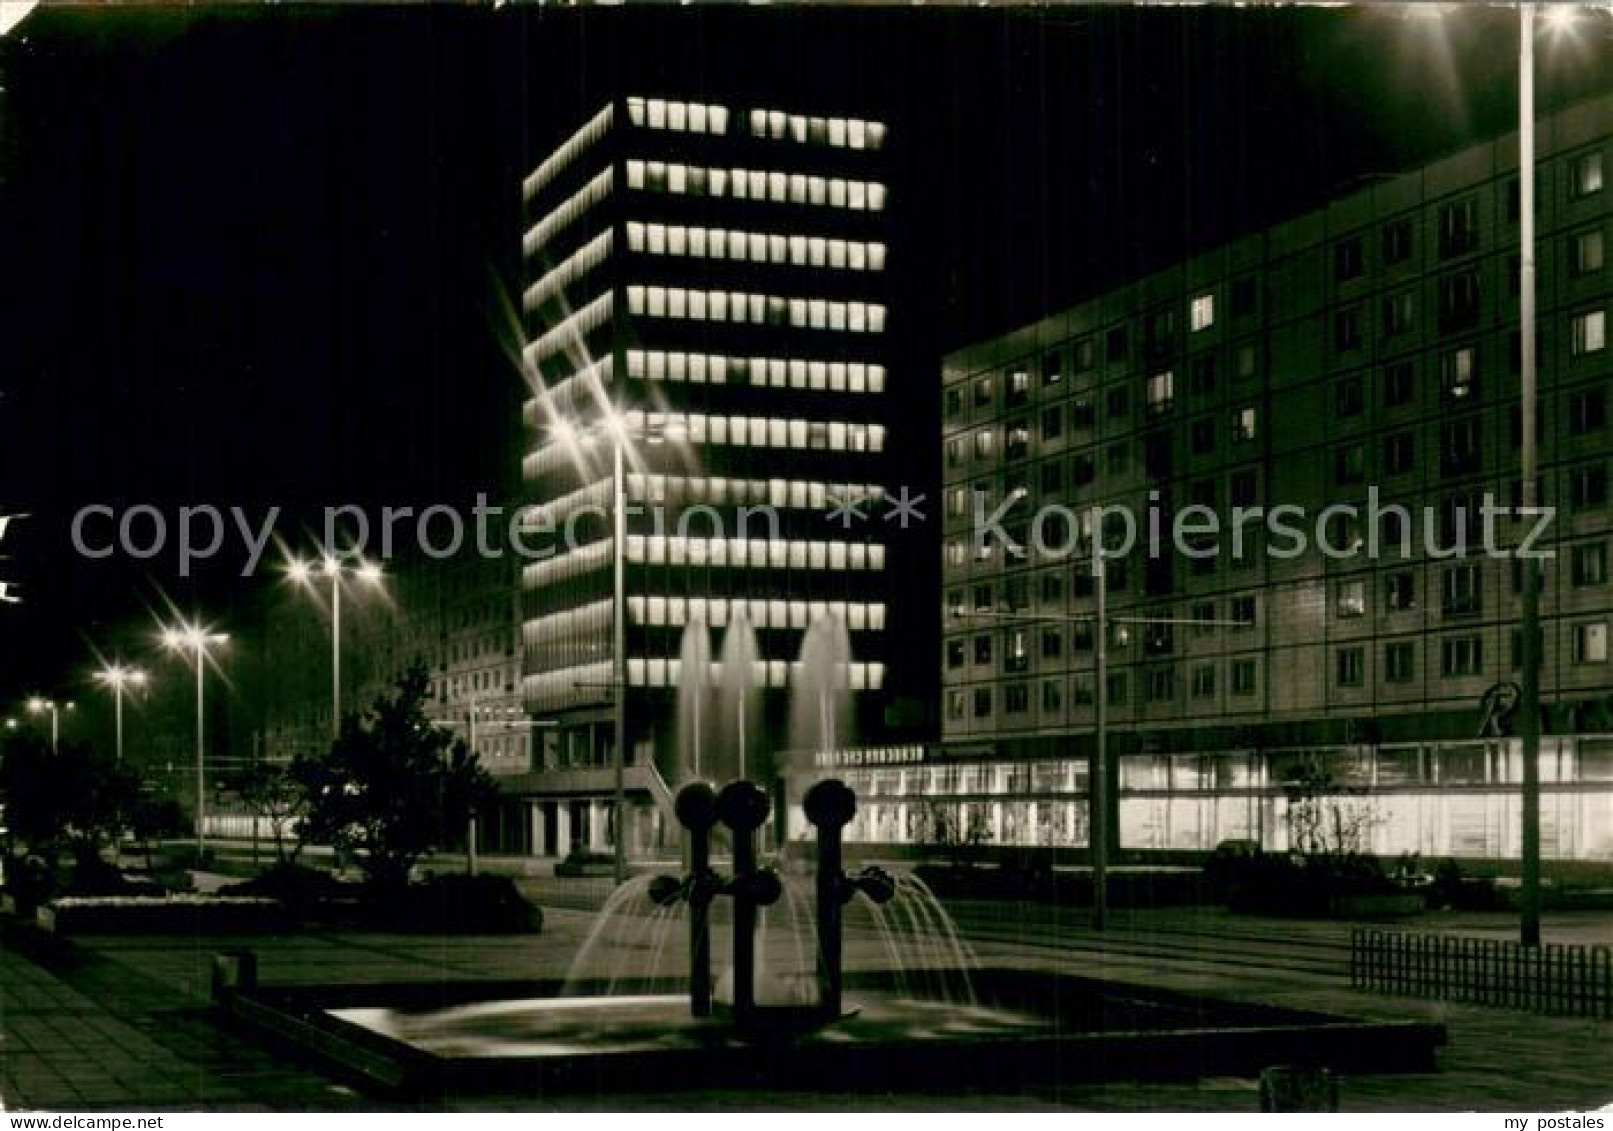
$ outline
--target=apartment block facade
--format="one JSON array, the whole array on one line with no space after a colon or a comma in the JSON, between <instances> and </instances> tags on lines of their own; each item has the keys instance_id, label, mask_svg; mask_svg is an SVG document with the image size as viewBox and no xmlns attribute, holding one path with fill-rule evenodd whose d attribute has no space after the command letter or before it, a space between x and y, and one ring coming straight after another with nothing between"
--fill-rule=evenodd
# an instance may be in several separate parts
<instances>
[{"instance_id":1,"label":"apartment block facade","mask_svg":"<svg viewBox=\"0 0 1613 1131\"><path fill-rule=\"evenodd\" d=\"M1370 846L1379 852L1493 858L1518 855L1519 742L1485 723L1485 692L1518 679L1519 566L1483 550L1485 502L1504 511L1519 502L1519 220L1516 137L1473 147L944 359L943 731L941 747L844 772L866 795L855 835L871 843L923 839L934 809L996 843L1083 847L1096 696L1106 694L1122 848L1201 850L1231 838L1284 846L1289 791L1315 773L1372 804ZM1612 204L1613 104L1603 99L1542 119L1537 146L1538 340L1543 501L1557 510L1544 539L1544 624L1543 854L1559 858L1613 858L1613 681L1609 661L1608 401L1613 372L1606 331L1613 286L1605 255ZM1117 552L1105 565L1111 630L1107 687L1094 687L1094 538ZM1492 514L1493 540L1504 553L1535 523ZM1138 545L1121 555L1126 523L1094 507L1124 508L1137 522ZM1261 508L1234 538L1236 508ZM1006 505L990 538L975 536Z\"/></svg>"}]
</instances>

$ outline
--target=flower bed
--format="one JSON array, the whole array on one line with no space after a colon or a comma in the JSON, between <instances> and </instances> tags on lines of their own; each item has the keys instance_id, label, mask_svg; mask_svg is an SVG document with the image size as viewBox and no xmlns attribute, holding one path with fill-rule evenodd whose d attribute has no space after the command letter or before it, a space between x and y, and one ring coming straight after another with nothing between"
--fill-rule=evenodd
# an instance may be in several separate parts
<instances>
[{"instance_id":1,"label":"flower bed","mask_svg":"<svg viewBox=\"0 0 1613 1131\"><path fill-rule=\"evenodd\" d=\"M62 897L37 908L36 922L42 929L60 934L172 933L192 932L243 933L280 931L287 927L287 918L279 902L269 899L184 894L165 897L134 896Z\"/></svg>"}]
</instances>

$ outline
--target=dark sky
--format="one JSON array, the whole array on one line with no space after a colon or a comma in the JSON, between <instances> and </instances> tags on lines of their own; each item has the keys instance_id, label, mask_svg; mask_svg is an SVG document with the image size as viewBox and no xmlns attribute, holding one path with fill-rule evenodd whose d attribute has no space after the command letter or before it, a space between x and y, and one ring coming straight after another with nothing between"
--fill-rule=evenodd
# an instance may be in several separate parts
<instances>
[{"instance_id":1,"label":"dark sky","mask_svg":"<svg viewBox=\"0 0 1613 1131\"><path fill-rule=\"evenodd\" d=\"M70 516L87 503L283 507L282 530L328 503L469 502L502 484L519 378L504 358L516 275L518 177L532 159L617 89L854 112L891 122L897 389L913 401L897 440L928 476L935 462L934 395L939 355L1319 201L1362 177L1389 173L1513 124L1515 17L1510 10L1467 10L1436 24L1384 10L1085 9L504 9L352 6L38 11L0 47L0 512L31 511L1 547L0 578L24 582L25 606L0 605L0 701L79 678L91 643L165 592L183 607L229 608L239 554L187 582L172 559L85 563L67 549ZM1605 27L1542 50L1544 108L1613 86Z\"/></svg>"}]
</instances>

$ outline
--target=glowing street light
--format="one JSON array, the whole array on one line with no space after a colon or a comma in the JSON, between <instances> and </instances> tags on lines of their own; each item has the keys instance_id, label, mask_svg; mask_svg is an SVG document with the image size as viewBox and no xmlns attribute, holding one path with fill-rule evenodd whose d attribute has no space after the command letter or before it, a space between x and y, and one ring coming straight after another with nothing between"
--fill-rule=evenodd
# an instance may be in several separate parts
<instances>
[{"instance_id":1,"label":"glowing street light","mask_svg":"<svg viewBox=\"0 0 1613 1131\"><path fill-rule=\"evenodd\" d=\"M174 652L193 657L196 675L195 759L196 781L196 804L195 827L198 866L202 863L205 850L205 784L204 681L208 649L225 645L229 638L227 634L210 631L201 625L183 622L178 625L164 628L161 639L164 646Z\"/></svg>"},{"instance_id":2,"label":"glowing street light","mask_svg":"<svg viewBox=\"0 0 1613 1131\"><path fill-rule=\"evenodd\" d=\"M625 748L627 739L626 708L627 691L625 574L626 504L624 450L635 438L651 445L685 438L686 432L677 424L658 426L631 420L616 408L610 408L593 426L582 426L561 417L550 424L550 434L558 441L573 447L590 447L598 434L610 437L612 451L613 601L613 646L612 697L614 741L613 786L615 812L614 857L614 880L619 885L627 879L626 857Z\"/></svg>"},{"instance_id":3,"label":"glowing street light","mask_svg":"<svg viewBox=\"0 0 1613 1131\"><path fill-rule=\"evenodd\" d=\"M343 573L351 573L368 586L379 587L384 576L381 566L361 559L349 565L334 555L326 554L317 566L303 559L294 557L287 562L286 571L288 578L297 584L311 589L316 572L330 579L331 599L332 699L331 722L333 736L339 735L341 718L341 663L340 652L341 630L341 581Z\"/></svg>"},{"instance_id":4,"label":"glowing street light","mask_svg":"<svg viewBox=\"0 0 1613 1131\"><path fill-rule=\"evenodd\" d=\"M1555 39L1574 31L1581 11L1604 6L1565 3L1539 4L1529 0L1518 4L1519 26L1518 61L1519 226L1520 242L1518 291L1520 355L1520 514L1532 514L1539 502L1538 389L1536 330L1535 101L1535 38L1538 20ZM1520 636L1518 730L1522 768L1520 788L1520 945L1538 948L1541 941L1540 841L1541 805L1540 769L1541 568L1539 558L1524 558L1519 617Z\"/></svg>"},{"instance_id":5,"label":"glowing street light","mask_svg":"<svg viewBox=\"0 0 1613 1131\"><path fill-rule=\"evenodd\" d=\"M147 682L147 674L142 668L126 666L117 661L104 666L93 675L97 682L112 689L115 703L115 759L120 765L123 759L124 738L123 717L123 701L126 687L143 688Z\"/></svg>"},{"instance_id":6,"label":"glowing street light","mask_svg":"<svg viewBox=\"0 0 1613 1131\"><path fill-rule=\"evenodd\" d=\"M76 705L70 701L60 705L53 701L35 695L27 702L27 709L32 714L49 713L50 719L51 751L56 754L59 744L59 721L61 711L75 711Z\"/></svg>"}]
</instances>

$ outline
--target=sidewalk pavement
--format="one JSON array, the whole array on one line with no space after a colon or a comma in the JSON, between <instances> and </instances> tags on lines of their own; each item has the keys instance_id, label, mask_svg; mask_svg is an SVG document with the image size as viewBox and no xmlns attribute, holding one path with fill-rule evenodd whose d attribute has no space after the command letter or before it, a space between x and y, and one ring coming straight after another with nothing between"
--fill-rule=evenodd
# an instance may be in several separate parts
<instances>
[{"instance_id":1,"label":"sidewalk pavement","mask_svg":"<svg viewBox=\"0 0 1613 1131\"><path fill-rule=\"evenodd\" d=\"M565 975L594 921L591 913L550 906L542 936L430 937L311 931L279 936L114 936L85 938L74 947L41 947L11 928L0 938L0 1098L8 1108L272 1110L370 1109L377 1103L222 1028L207 1011L212 954L245 945L258 951L263 981L304 984L557 977ZM1613 1103L1613 1023L1363 994L1349 989L1341 945L1348 925L1246 919L1209 911L1126 913L1101 937L1080 925L1077 911L1032 916L1027 909L960 905L957 919L983 964L1052 968L1088 976L1344 1014L1442 1021L1452 1034L1436 1075L1351 1077L1340 1088L1345 1110L1583 1110ZM1258 1102L1251 1079L1207 1079L1183 1084L1109 1084L1014 1096L948 1096L941 1081L920 1096L666 1094L625 1097L457 1097L443 1103L456 1109L723 1108L878 1110L891 1107L1113 1110L1254 1111ZM880 966L884 950L872 930L855 929L847 941L848 966ZM1588 938L1605 938L1613 918L1604 914L1555 925ZM1450 929L1490 932L1507 928L1499 916L1451 919ZM628 931L615 950L632 952Z\"/></svg>"}]
</instances>

